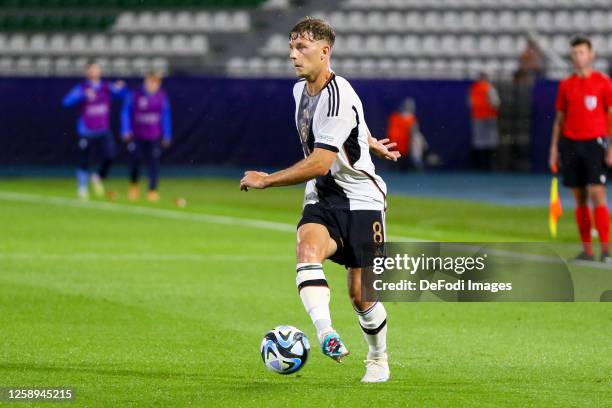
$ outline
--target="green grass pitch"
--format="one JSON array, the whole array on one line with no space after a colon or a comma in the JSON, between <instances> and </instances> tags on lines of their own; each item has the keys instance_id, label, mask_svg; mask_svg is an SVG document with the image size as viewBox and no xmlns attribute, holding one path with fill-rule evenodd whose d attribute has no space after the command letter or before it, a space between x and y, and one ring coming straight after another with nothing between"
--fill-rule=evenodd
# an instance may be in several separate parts
<instances>
[{"instance_id":1,"label":"green grass pitch","mask_svg":"<svg viewBox=\"0 0 612 408\"><path fill-rule=\"evenodd\" d=\"M332 318L352 354L341 364L334 363L314 348L306 367L296 375L281 376L265 370L259 355L260 340L269 327L287 323L301 328L314 343L314 331L297 294L294 281L295 226L301 209L302 188L239 192L237 180L163 179L161 203L129 203L124 199L126 182L114 178L107 187L123 194L116 203L92 200L90 204L78 204L72 179L7 179L0 181L0 387L73 386L76 400L66 406L116 407L131 406L284 406L341 407L406 406L429 407L485 406L612 407L612 310L609 303L388 303L391 382L375 385L360 385L366 348L346 293L344 270L328 261L324 266L332 289ZM431 240L462 241L547 241L547 208L518 208L444 200L391 196L387 220L389 235ZM576 237L572 217L566 214L561 221L559 241L570 242ZM186 196L188 207L178 210L171 199ZM267 221L243 223L241 219Z\"/></svg>"}]
</instances>

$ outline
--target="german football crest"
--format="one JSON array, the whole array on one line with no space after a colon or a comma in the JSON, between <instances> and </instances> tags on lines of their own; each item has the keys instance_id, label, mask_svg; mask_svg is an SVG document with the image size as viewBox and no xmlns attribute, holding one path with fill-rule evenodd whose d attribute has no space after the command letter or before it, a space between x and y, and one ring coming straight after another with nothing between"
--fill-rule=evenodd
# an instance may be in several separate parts
<instances>
[{"instance_id":1,"label":"german football crest","mask_svg":"<svg viewBox=\"0 0 612 408\"><path fill-rule=\"evenodd\" d=\"M585 106L587 110L592 111L597 107L597 97L592 95L586 95L584 99Z\"/></svg>"}]
</instances>

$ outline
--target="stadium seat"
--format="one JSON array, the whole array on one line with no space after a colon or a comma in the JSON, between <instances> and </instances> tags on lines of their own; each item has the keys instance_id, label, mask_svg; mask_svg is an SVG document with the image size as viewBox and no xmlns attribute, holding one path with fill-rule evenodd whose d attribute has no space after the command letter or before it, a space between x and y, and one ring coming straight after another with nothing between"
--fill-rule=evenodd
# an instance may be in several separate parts
<instances>
[{"instance_id":1,"label":"stadium seat","mask_svg":"<svg viewBox=\"0 0 612 408\"><path fill-rule=\"evenodd\" d=\"M13 62L13 58L4 56L6 57L0 57L0 73L8 74L13 72L14 71Z\"/></svg>"},{"instance_id":2,"label":"stadium seat","mask_svg":"<svg viewBox=\"0 0 612 408\"><path fill-rule=\"evenodd\" d=\"M149 38L150 37L140 34L131 37L129 43L129 50L131 54L138 55L146 55L150 53Z\"/></svg>"},{"instance_id":3,"label":"stadium seat","mask_svg":"<svg viewBox=\"0 0 612 408\"><path fill-rule=\"evenodd\" d=\"M91 52L88 45L88 40L86 36L78 34L71 36L69 40L68 47L70 54L81 55Z\"/></svg>"},{"instance_id":4,"label":"stadium seat","mask_svg":"<svg viewBox=\"0 0 612 408\"><path fill-rule=\"evenodd\" d=\"M190 53L197 56L200 56L208 52L208 41L206 36L202 35L192 35L189 41Z\"/></svg>"},{"instance_id":5,"label":"stadium seat","mask_svg":"<svg viewBox=\"0 0 612 408\"><path fill-rule=\"evenodd\" d=\"M146 74L146 72L150 71L151 68L149 60L145 58L139 57L140 58L135 58L131 60L131 68L132 72L135 72L142 76L142 75Z\"/></svg>"},{"instance_id":6,"label":"stadium seat","mask_svg":"<svg viewBox=\"0 0 612 408\"><path fill-rule=\"evenodd\" d=\"M425 28L422 14L418 12L410 12L406 14L405 20L406 28L407 29L413 32L422 30Z\"/></svg>"},{"instance_id":7,"label":"stadium seat","mask_svg":"<svg viewBox=\"0 0 612 408\"><path fill-rule=\"evenodd\" d=\"M385 26L389 30L399 32L406 30L406 26L404 17L401 12L393 11L387 14Z\"/></svg>"},{"instance_id":8,"label":"stadium seat","mask_svg":"<svg viewBox=\"0 0 612 408\"><path fill-rule=\"evenodd\" d=\"M14 34L9 38L8 45L8 51L12 53L19 53L24 50L27 46L27 38L25 35L21 34Z\"/></svg>"},{"instance_id":9,"label":"stadium seat","mask_svg":"<svg viewBox=\"0 0 612 408\"><path fill-rule=\"evenodd\" d=\"M404 52L404 43L402 37L399 35L391 35L384 38L384 49L385 53L391 56L401 56Z\"/></svg>"},{"instance_id":10,"label":"stadium seat","mask_svg":"<svg viewBox=\"0 0 612 408\"><path fill-rule=\"evenodd\" d=\"M376 72L377 66L377 60L369 58L365 58L360 61L360 69L362 73L366 75L370 75Z\"/></svg>"},{"instance_id":11,"label":"stadium seat","mask_svg":"<svg viewBox=\"0 0 612 408\"><path fill-rule=\"evenodd\" d=\"M167 53L175 55L180 56L188 55L190 51L190 47L189 40L187 36L182 34L175 34L170 37L169 44L169 48Z\"/></svg>"},{"instance_id":12,"label":"stadium seat","mask_svg":"<svg viewBox=\"0 0 612 408\"><path fill-rule=\"evenodd\" d=\"M458 40L457 36L453 35L444 35L441 39L440 46L440 50L439 48L440 54L447 56L453 56L457 54L459 47Z\"/></svg>"},{"instance_id":13,"label":"stadium seat","mask_svg":"<svg viewBox=\"0 0 612 408\"><path fill-rule=\"evenodd\" d=\"M495 37L488 35L484 35L479 38L478 52L482 55L494 55L497 51L497 43Z\"/></svg>"},{"instance_id":14,"label":"stadium seat","mask_svg":"<svg viewBox=\"0 0 612 408\"><path fill-rule=\"evenodd\" d=\"M144 27L143 26L143 30L148 31L156 31L169 32L173 30L175 26L174 21L174 17L172 13L167 11L162 12L158 12L153 18L153 26L149 27L150 26Z\"/></svg>"},{"instance_id":15,"label":"stadium seat","mask_svg":"<svg viewBox=\"0 0 612 408\"><path fill-rule=\"evenodd\" d=\"M94 34L90 39L89 44L89 48L92 53L97 54L107 54L109 47L109 39L107 35L101 34Z\"/></svg>"},{"instance_id":16,"label":"stadium seat","mask_svg":"<svg viewBox=\"0 0 612 408\"><path fill-rule=\"evenodd\" d=\"M159 73L163 75L167 74L169 70L169 66L168 61L166 58L158 57L156 57L151 60L151 69L152 69Z\"/></svg>"},{"instance_id":17,"label":"stadium seat","mask_svg":"<svg viewBox=\"0 0 612 408\"><path fill-rule=\"evenodd\" d=\"M115 58L110 62L109 72L115 75L125 75L130 73L130 61L126 58Z\"/></svg>"},{"instance_id":18,"label":"stadium seat","mask_svg":"<svg viewBox=\"0 0 612 408\"><path fill-rule=\"evenodd\" d=\"M37 54L43 54L47 52L47 40L45 34L36 34L31 36L29 40L28 48L30 52Z\"/></svg>"},{"instance_id":19,"label":"stadium seat","mask_svg":"<svg viewBox=\"0 0 612 408\"><path fill-rule=\"evenodd\" d=\"M371 35L365 38L364 51L367 55L380 55L384 53L384 45L383 38L378 35Z\"/></svg>"},{"instance_id":20,"label":"stadium seat","mask_svg":"<svg viewBox=\"0 0 612 408\"><path fill-rule=\"evenodd\" d=\"M116 55L124 55L129 52L128 49L128 41L126 35L116 34L111 37L109 45L109 51Z\"/></svg>"},{"instance_id":21,"label":"stadium seat","mask_svg":"<svg viewBox=\"0 0 612 408\"><path fill-rule=\"evenodd\" d=\"M465 32L470 32L474 31L478 29L479 22L478 17L476 13L472 11L461 12L460 27Z\"/></svg>"},{"instance_id":22,"label":"stadium seat","mask_svg":"<svg viewBox=\"0 0 612 408\"><path fill-rule=\"evenodd\" d=\"M230 74L240 74L246 71L247 63L245 59L241 57L232 57L227 63L227 68Z\"/></svg>"}]
</instances>

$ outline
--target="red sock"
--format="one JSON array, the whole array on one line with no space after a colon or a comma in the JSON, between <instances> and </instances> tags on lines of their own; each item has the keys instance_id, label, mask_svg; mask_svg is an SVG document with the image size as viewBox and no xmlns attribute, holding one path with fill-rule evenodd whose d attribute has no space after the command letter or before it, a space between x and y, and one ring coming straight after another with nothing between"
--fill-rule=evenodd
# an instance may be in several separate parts
<instances>
[{"instance_id":1,"label":"red sock","mask_svg":"<svg viewBox=\"0 0 612 408\"><path fill-rule=\"evenodd\" d=\"M576 221L583 247L585 253L592 256L593 254L591 239L591 215L590 210L588 206L582 206L575 209L575 213Z\"/></svg>"},{"instance_id":2,"label":"red sock","mask_svg":"<svg viewBox=\"0 0 612 408\"><path fill-rule=\"evenodd\" d=\"M602 253L609 253L609 246L610 224L610 217L609 210L607 206L597 206L594 211L595 217L595 225L598 232L601 246Z\"/></svg>"}]
</instances>

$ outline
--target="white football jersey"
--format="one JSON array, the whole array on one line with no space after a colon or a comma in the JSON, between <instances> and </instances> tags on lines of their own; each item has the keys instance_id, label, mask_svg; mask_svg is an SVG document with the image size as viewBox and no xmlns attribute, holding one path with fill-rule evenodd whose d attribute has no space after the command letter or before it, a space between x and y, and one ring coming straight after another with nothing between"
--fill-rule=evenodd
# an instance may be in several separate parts
<instances>
[{"instance_id":1,"label":"white football jersey","mask_svg":"<svg viewBox=\"0 0 612 408\"><path fill-rule=\"evenodd\" d=\"M383 179L375 173L375 168L369 150L368 137L369 131L364 119L363 107L361 101L347 80L332 73L326 85L317 95L309 96L306 89L306 81L302 80L296 83L293 90L296 105L295 120L305 157L312 153L315 148L322 148L338 153L328 174L309 181L306 186L303 206L319 202L329 208L355 210L385 210L387 189Z\"/></svg>"}]
</instances>

